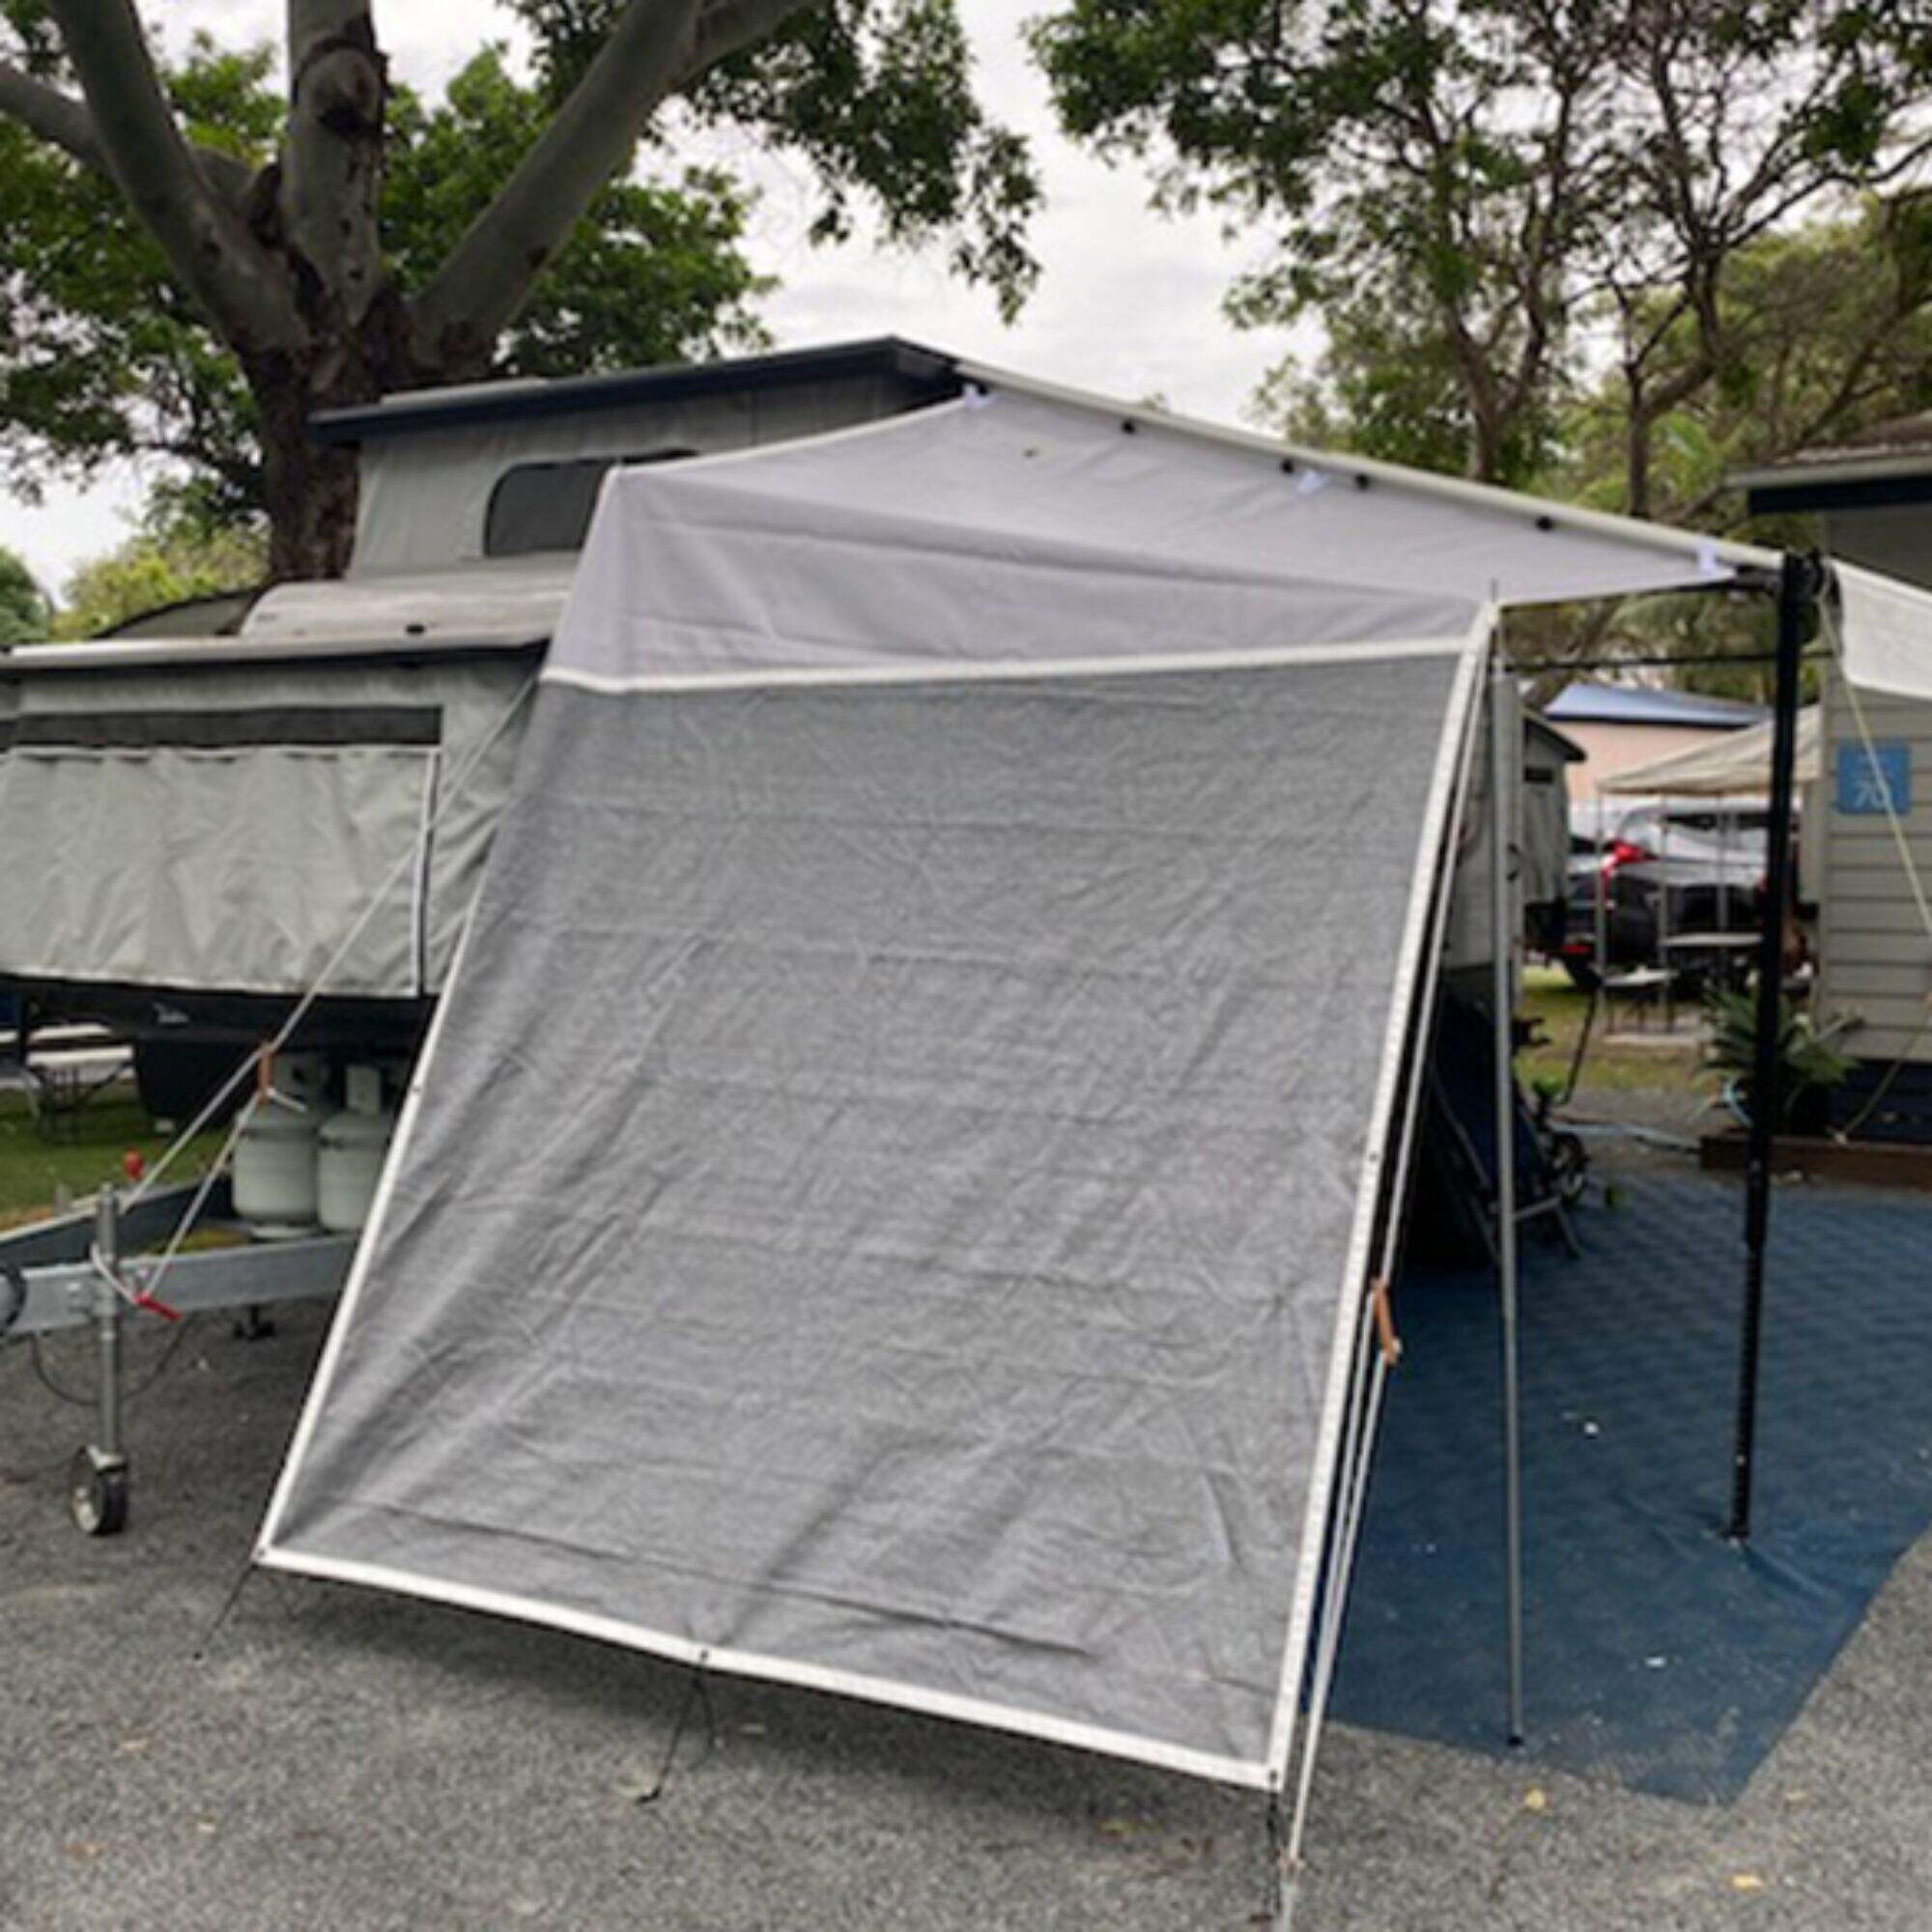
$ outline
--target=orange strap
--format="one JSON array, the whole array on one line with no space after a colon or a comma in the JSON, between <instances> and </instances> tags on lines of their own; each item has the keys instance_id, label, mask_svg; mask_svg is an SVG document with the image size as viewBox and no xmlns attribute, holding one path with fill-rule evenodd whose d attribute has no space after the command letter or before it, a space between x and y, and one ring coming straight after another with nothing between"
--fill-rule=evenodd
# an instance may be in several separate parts
<instances>
[{"instance_id":1,"label":"orange strap","mask_svg":"<svg viewBox=\"0 0 1932 1932\"><path fill-rule=\"evenodd\" d=\"M1393 1369L1401 1359L1403 1346L1394 1324L1388 1281L1378 1277L1372 1282L1374 1316L1378 1340L1385 1365Z\"/></svg>"}]
</instances>

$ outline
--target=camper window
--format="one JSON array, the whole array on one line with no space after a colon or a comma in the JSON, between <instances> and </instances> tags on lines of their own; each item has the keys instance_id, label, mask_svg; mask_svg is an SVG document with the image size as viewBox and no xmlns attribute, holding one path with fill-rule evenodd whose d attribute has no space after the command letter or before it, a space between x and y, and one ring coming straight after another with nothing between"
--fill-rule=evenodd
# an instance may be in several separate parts
<instances>
[{"instance_id":1,"label":"camper window","mask_svg":"<svg viewBox=\"0 0 1932 1932\"><path fill-rule=\"evenodd\" d=\"M630 455L524 464L507 471L493 489L486 520L484 550L488 556L505 556L546 552L573 552L582 550L603 477L615 465L666 462L691 456L697 452L680 446Z\"/></svg>"}]
</instances>

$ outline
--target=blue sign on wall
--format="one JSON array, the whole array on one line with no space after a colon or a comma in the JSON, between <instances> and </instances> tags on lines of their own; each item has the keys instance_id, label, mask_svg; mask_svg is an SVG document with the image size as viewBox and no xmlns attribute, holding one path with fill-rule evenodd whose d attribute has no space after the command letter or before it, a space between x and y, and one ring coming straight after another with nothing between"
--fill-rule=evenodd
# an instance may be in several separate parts
<instances>
[{"instance_id":1,"label":"blue sign on wall","mask_svg":"<svg viewBox=\"0 0 1932 1932\"><path fill-rule=\"evenodd\" d=\"M1889 793L1891 810L1902 816L1912 810L1911 746L1905 741L1878 741L1869 749L1861 742L1842 742L1837 746L1835 809L1848 815L1885 815Z\"/></svg>"}]
</instances>

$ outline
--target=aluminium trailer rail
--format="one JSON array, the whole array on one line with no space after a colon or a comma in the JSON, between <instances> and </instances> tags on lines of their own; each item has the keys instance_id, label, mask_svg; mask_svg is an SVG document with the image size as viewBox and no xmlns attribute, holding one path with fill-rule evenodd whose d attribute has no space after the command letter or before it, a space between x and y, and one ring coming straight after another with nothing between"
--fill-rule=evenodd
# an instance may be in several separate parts
<instances>
[{"instance_id":1,"label":"aluminium trailer rail","mask_svg":"<svg viewBox=\"0 0 1932 1932\"><path fill-rule=\"evenodd\" d=\"M127 1521L130 1469L124 1430L124 1337L129 1321L156 1319L140 1312L136 1299L156 1287L160 1258L130 1255L129 1250L171 1237L199 1189L186 1185L161 1190L125 1208L117 1190L103 1187L91 1208L0 1234L0 1346L64 1330L92 1329L95 1337L94 1435L76 1453L71 1466L67 1499L75 1526L90 1535L117 1534ZM285 1300L333 1296L344 1285L356 1242L355 1236L322 1236L179 1253L168 1264L162 1288L168 1308L182 1316L231 1308L251 1310ZM217 1189L196 1222L199 1229L242 1227L218 1212L226 1189Z\"/></svg>"}]
</instances>

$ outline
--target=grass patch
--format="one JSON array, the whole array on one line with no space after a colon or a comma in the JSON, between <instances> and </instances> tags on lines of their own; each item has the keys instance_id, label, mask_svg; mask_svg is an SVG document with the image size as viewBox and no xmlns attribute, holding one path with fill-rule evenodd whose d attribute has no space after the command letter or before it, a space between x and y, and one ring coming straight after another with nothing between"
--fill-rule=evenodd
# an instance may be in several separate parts
<instances>
[{"instance_id":1,"label":"grass patch","mask_svg":"<svg viewBox=\"0 0 1932 1932\"><path fill-rule=\"evenodd\" d=\"M0 1228L38 1219L52 1210L58 1187L64 1185L76 1200L95 1191L104 1181L123 1179L123 1159L129 1150L139 1150L152 1166L170 1142L167 1136L157 1135L131 1089L116 1088L98 1095L61 1125L58 1138L43 1137L35 1120L29 1096L19 1093L0 1093ZM218 1131L199 1136L169 1173L191 1179L218 1151L223 1135Z\"/></svg>"},{"instance_id":2,"label":"grass patch","mask_svg":"<svg viewBox=\"0 0 1932 1932\"><path fill-rule=\"evenodd\" d=\"M1631 1044L1606 1040L1605 1012L1600 1008L1577 1093L1642 1091L1691 1097L1715 1091L1713 1078L1701 1064L1699 1045L1692 1042ZM1566 1081L1590 1000L1559 968L1531 967L1525 975L1520 1010L1523 1017L1541 1020L1546 1041L1520 1055L1518 1068L1525 1086L1533 1090L1539 1080Z\"/></svg>"}]
</instances>

